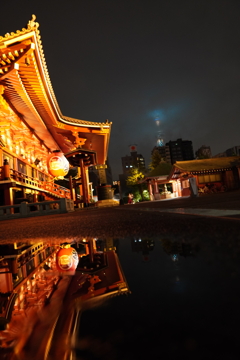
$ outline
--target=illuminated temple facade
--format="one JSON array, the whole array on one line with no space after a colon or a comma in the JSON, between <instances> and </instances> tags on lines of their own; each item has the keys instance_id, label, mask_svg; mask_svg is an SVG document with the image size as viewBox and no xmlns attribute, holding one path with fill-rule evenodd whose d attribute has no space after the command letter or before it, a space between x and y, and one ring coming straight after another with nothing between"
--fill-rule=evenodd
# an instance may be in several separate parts
<instances>
[{"instance_id":1,"label":"illuminated temple facade","mask_svg":"<svg viewBox=\"0 0 240 360\"><path fill-rule=\"evenodd\" d=\"M76 202L81 201L88 204L90 197L90 190L88 176L88 166L105 164L107 156L111 125L108 121L102 123L85 121L63 116L59 107L52 87L45 60L39 29L39 24L35 21L36 17L33 15L26 28L0 36L0 206L18 204L24 199L33 202L63 198L72 198ZM50 174L47 163L49 155L56 150L61 151L67 158L71 167L78 167L78 180L73 185L74 191L61 187L54 183L54 177ZM80 191L80 197L75 195Z\"/></svg>"}]
</instances>

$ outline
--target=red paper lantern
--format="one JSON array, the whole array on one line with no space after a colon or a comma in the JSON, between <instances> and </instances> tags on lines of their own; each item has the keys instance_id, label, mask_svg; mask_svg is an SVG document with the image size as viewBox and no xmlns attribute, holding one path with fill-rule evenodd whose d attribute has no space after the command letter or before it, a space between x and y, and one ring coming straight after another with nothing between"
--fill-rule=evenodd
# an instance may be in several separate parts
<instances>
[{"instance_id":1,"label":"red paper lantern","mask_svg":"<svg viewBox=\"0 0 240 360\"><path fill-rule=\"evenodd\" d=\"M64 272L71 274L74 274L78 264L79 260L78 254L76 250L68 245L68 246L65 247L60 249L57 253L56 256L56 266L59 272Z\"/></svg>"},{"instance_id":2,"label":"red paper lantern","mask_svg":"<svg viewBox=\"0 0 240 360\"><path fill-rule=\"evenodd\" d=\"M69 169L69 163L65 156L64 155L60 150L56 150L51 154L49 155L48 160L48 169L50 174L55 177L59 177L64 176L68 173Z\"/></svg>"}]
</instances>

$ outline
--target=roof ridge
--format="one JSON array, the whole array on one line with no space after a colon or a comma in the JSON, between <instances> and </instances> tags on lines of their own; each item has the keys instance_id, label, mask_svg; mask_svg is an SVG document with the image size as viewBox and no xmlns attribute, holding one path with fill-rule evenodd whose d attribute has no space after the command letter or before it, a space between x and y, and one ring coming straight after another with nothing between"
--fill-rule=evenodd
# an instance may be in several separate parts
<instances>
[{"instance_id":1,"label":"roof ridge","mask_svg":"<svg viewBox=\"0 0 240 360\"><path fill-rule=\"evenodd\" d=\"M86 124L96 125L98 124L100 126L108 126L113 124L110 122L95 122L86 120L78 119L67 116L62 115L62 119L66 121L78 123L84 124L88 125Z\"/></svg>"},{"instance_id":2,"label":"roof ridge","mask_svg":"<svg viewBox=\"0 0 240 360\"><path fill-rule=\"evenodd\" d=\"M30 32L34 30L35 32L38 28L40 23L36 22L35 23L36 17L37 16L33 14L32 17L31 21L30 19L27 25L27 28L22 28L22 30L16 30L16 32L7 33L3 36L0 36L0 42L4 41L5 40L9 40L20 35L22 35L26 33Z\"/></svg>"},{"instance_id":3,"label":"roof ridge","mask_svg":"<svg viewBox=\"0 0 240 360\"><path fill-rule=\"evenodd\" d=\"M35 32L37 44L38 44L38 48L43 68L44 74L45 75L47 84L57 110L60 117L62 116L62 113L58 103L55 95L47 66L41 38L39 27L39 23L35 21L36 19L36 15L32 14L32 18L28 23L26 28L22 28L22 30L18 30L15 32L8 33L4 36L0 36L0 44L13 39L16 37L26 34L30 33L33 31Z\"/></svg>"}]
</instances>

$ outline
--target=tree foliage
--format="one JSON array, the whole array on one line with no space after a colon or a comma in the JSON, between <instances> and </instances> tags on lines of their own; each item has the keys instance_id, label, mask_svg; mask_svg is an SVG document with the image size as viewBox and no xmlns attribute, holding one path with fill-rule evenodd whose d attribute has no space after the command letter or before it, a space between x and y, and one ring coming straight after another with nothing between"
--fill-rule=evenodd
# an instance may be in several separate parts
<instances>
[{"instance_id":1,"label":"tree foliage","mask_svg":"<svg viewBox=\"0 0 240 360\"><path fill-rule=\"evenodd\" d=\"M128 186L132 186L137 185L138 181L144 178L144 173L140 170L136 168L132 168L130 171L130 173L127 179L127 184Z\"/></svg>"},{"instance_id":2,"label":"tree foliage","mask_svg":"<svg viewBox=\"0 0 240 360\"><path fill-rule=\"evenodd\" d=\"M154 150L153 150L151 158L151 163L150 161L149 167L151 170L155 169L160 163L162 159L162 158L158 150L156 149Z\"/></svg>"},{"instance_id":3,"label":"tree foliage","mask_svg":"<svg viewBox=\"0 0 240 360\"><path fill-rule=\"evenodd\" d=\"M148 176L156 176L169 175L172 168L172 165L164 161L161 161L157 166L156 168L152 169Z\"/></svg>"}]
</instances>

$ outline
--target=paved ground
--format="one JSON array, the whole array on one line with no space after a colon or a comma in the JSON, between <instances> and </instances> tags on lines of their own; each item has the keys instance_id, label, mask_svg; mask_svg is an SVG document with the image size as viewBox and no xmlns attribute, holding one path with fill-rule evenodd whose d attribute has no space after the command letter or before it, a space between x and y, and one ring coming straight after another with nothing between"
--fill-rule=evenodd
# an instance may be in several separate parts
<instances>
[{"instance_id":1,"label":"paved ground","mask_svg":"<svg viewBox=\"0 0 240 360\"><path fill-rule=\"evenodd\" d=\"M73 213L58 215L44 216L31 218L0 221L0 243L26 240L37 241L39 240L56 242L69 240L80 239L84 237L112 237L141 236L150 237L154 236L182 238L187 239L201 236L205 239L214 237L222 241L231 241L234 243L240 240L240 191L234 191L230 192L206 195L196 198L183 198L152 202L148 202L109 208L91 208L79 210ZM227 212L224 210L235 210L231 212ZM223 209L223 213L218 211Z\"/></svg>"}]
</instances>

